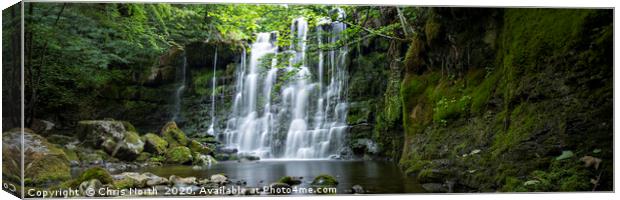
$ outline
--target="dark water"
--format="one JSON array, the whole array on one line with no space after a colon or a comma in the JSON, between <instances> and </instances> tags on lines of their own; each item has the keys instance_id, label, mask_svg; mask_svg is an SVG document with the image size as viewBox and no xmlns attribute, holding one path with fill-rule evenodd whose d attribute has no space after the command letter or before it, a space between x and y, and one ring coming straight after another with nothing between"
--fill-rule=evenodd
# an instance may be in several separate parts
<instances>
[{"instance_id":1,"label":"dark water","mask_svg":"<svg viewBox=\"0 0 620 200\"><path fill-rule=\"evenodd\" d=\"M328 174L334 176L338 181L338 193L348 193L353 185L361 185L367 193L408 193L425 192L413 177L408 177L397 167L395 163L382 161L343 161L321 160L306 160L300 161L294 160L278 161L236 162L232 161L222 162L212 166L208 169L195 170L190 166L167 166L144 169L144 172L148 171L160 176L165 177L172 175L187 177L191 176L199 178L207 178L214 174L223 173L234 181L243 180L247 182L247 186L256 187L262 187L271 183L275 182L283 176L303 176L302 183L299 187L308 187L314 178L321 174Z\"/></svg>"}]
</instances>

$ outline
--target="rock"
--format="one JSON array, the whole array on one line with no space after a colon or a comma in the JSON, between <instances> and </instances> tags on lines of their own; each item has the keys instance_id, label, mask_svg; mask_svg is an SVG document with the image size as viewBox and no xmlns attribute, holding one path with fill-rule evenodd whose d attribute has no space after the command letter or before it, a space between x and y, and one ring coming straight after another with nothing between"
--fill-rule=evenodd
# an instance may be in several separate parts
<instances>
[{"instance_id":1,"label":"rock","mask_svg":"<svg viewBox=\"0 0 620 200\"><path fill-rule=\"evenodd\" d=\"M165 157L166 157L166 161L167 163L176 164L189 164L192 162L192 158L191 151L188 147L182 146L178 146L172 148L167 151Z\"/></svg>"},{"instance_id":2,"label":"rock","mask_svg":"<svg viewBox=\"0 0 620 200\"><path fill-rule=\"evenodd\" d=\"M38 133L42 135L47 135L54 129L55 125L55 124L49 121L38 119L34 119L32 122L31 129L36 133Z\"/></svg>"},{"instance_id":3,"label":"rock","mask_svg":"<svg viewBox=\"0 0 620 200\"><path fill-rule=\"evenodd\" d=\"M316 177L315 178L312 182L311 185L314 187L335 187L338 185L338 181L333 177L329 175L323 174Z\"/></svg>"},{"instance_id":4,"label":"rock","mask_svg":"<svg viewBox=\"0 0 620 200\"><path fill-rule=\"evenodd\" d=\"M103 184L97 179L93 179L86 181L82 182L79 186L80 193L85 196L100 196L98 192L92 193L86 191L99 191L100 188L103 188Z\"/></svg>"},{"instance_id":5,"label":"rock","mask_svg":"<svg viewBox=\"0 0 620 200\"><path fill-rule=\"evenodd\" d=\"M590 156L584 156L580 158L580 161L584 163L584 165L586 168L593 167L597 170L598 170L599 166L602 161L602 159Z\"/></svg>"},{"instance_id":6,"label":"rock","mask_svg":"<svg viewBox=\"0 0 620 200\"><path fill-rule=\"evenodd\" d=\"M120 159L128 161L132 161L143 151L144 143L136 132L126 130L124 122L112 120L90 120L88 121L82 121L78 122L77 133L80 139L88 144L92 145L96 148L102 148L109 154Z\"/></svg>"},{"instance_id":7,"label":"rock","mask_svg":"<svg viewBox=\"0 0 620 200\"><path fill-rule=\"evenodd\" d=\"M351 189L353 194L364 194L365 192L365 191L362 186L358 185L353 185Z\"/></svg>"},{"instance_id":8,"label":"rock","mask_svg":"<svg viewBox=\"0 0 620 200\"><path fill-rule=\"evenodd\" d=\"M260 157L253 155L249 155L245 154L247 155L239 155L239 160L242 161L255 161L260 160Z\"/></svg>"},{"instance_id":9,"label":"rock","mask_svg":"<svg viewBox=\"0 0 620 200\"><path fill-rule=\"evenodd\" d=\"M131 132L129 131L125 133L125 136L123 140L117 143L117 145L113 152L107 152L109 153L114 157L116 157L120 159L128 161L132 161L136 159L141 152L143 151L144 143L140 138L140 136L135 132Z\"/></svg>"},{"instance_id":10,"label":"rock","mask_svg":"<svg viewBox=\"0 0 620 200\"><path fill-rule=\"evenodd\" d=\"M225 175L219 174L215 174L210 177L210 182L215 183L219 185L224 185L228 183L228 179Z\"/></svg>"},{"instance_id":11,"label":"rock","mask_svg":"<svg viewBox=\"0 0 620 200\"><path fill-rule=\"evenodd\" d=\"M297 185L301 184L301 177L297 177L285 176L283 177L281 177L278 182L283 183L285 183L292 186L293 185Z\"/></svg>"},{"instance_id":12,"label":"rock","mask_svg":"<svg viewBox=\"0 0 620 200\"><path fill-rule=\"evenodd\" d=\"M195 152L193 158L193 165L203 167L207 167L217 163L217 162L212 156L208 155L206 155Z\"/></svg>"},{"instance_id":13,"label":"rock","mask_svg":"<svg viewBox=\"0 0 620 200\"><path fill-rule=\"evenodd\" d=\"M266 191L270 194L274 195L278 195L291 194L287 192L289 191L287 190L291 189L291 186L285 183L276 182L269 185L269 191Z\"/></svg>"},{"instance_id":14,"label":"rock","mask_svg":"<svg viewBox=\"0 0 620 200\"><path fill-rule=\"evenodd\" d=\"M230 155L228 154L222 153L217 154L215 155L215 159L221 161L225 161L230 159Z\"/></svg>"},{"instance_id":15,"label":"rock","mask_svg":"<svg viewBox=\"0 0 620 200\"><path fill-rule=\"evenodd\" d=\"M195 140L191 140L189 144L189 147L192 152L197 152L203 154L211 154L212 152L213 151L209 148L203 145L199 142Z\"/></svg>"},{"instance_id":16,"label":"rock","mask_svg":"<svg viewBox=\"0 0 620 200\"><path fill-rule=\"evenodd\" d=\"M427 192L434 193L444 193L448 192L448 190L443 184L437 183L424 183L426 184L422 184L422 186Z\"/></svg>"},{"instance_id":17,"label":"rock","mask_svg":"<svg viewBox=\"0 0 620 200\"><path fill-rule=\"evenodd\" d=\"M171 184L176 187L181 187L197 185L198 184L197 181L196 177L188 177L184 178L173 175L169 178L170 185Z\"/></svg>"},{"instance_id":18,"label":"rock","mask_svg":"<svg viewBox=\"0 0 620 200\"><path fill-rule=\"evenodd\" d=\"M126 121L121 121L121 122L123 125L125 129L125 130L133 132L138 132L137 130L130 122Z\"/></svg>"},{"instance_id":19,"label":"rock","mask_svg":"<svg viewBox=\"0 0 620 200\"><path fill-rule=\"evenodd\" d=\"M525 182L522 184L525 186L535 185L540 183L540 181L536 180L529 180Z\"/></svg>"},{"instance_id":20,"label":"rock","mask_svg":"<svg viewBox=\"0 0 620 200\"><path fill-rule=\"evenodd\" d=\"M169 146L171 147L184 146L188 145L188 140L185 133L180 129L177 126L175 122L169 122L162 128L161 133L163 139L167 141Z\"/></svg>"},{"instance_id":21,"label":"rock","mask_svg":"<svg viewBox=\"0 0 620 200\"><path fill-rule=\"evenodd\" d=\"M101 146L104 141L109 138L113 141L119 141L123 139L125 135L126 130L122 122L118 121L110 120L88 120L84 121L79 121L76 130L79 139L97 148Z\"/></svg>"},{"instance_id":22,"label":"rock","mask_svg":"<svg viewBox=\"0 0 620 200\"><path fill-rule=\"evenodd\" d=\"M448 177L448 172L443 170L437 169L424 169L418 173L417 178L418 182L423 183L443 182L446 177Z\"/></svg>"},{"instance_id":23,"label":"rock","mask_svg":"<svg viewBox=\"0 0 620 200\"><path fill-rule=\"evenodd\" d=\"M2 134L3 165L2 166L3 174L21 174L21 148L22 142L25 148L24 155L24 179L28 179L32 180L34 184L40 184L52 182L57 182L66 180L70 178L70 164L66 154L62 149L51 143L41 136L28 129L24 129L23 134L23 141L22 140L22 133L21 129L13 129Z\"/></svg>"},{"instance_id":24,"label":"rock","mask_svg":"<svg viewBox=\"0 0 620 200\"><path fill-rule=\"evenodd\" d=\"M146 152L142 152L142 154L141 152L135 160L136 161L140 162L144 162L148 161L151 157L151 154Z\"/></svg>"},{"instance_id":25,"label":"rock","mask_svg":"<svg viewBox=\"0 0 620 200\"><path fill-rule=\"evenodd\" d=\"M144 151L157 155L163 155L168 145L168 142L157 135L152 133L148 133L143 136L142 135L142 139L145 143L144 147Z\"/></svg>"},{"instance_id":26,"label":"rock","mask_svg":"<svg viewBox=\"0 0 620 200\"><path fill-rule=\"evenodd\" d=\"M113 177L104 169L100 167L94 167L86 170L79 176L78 181L79 182L95 179L99 180L102 184L108 184L113 183Z\"/></svg>"},{"instance_id":27,"label":"rock","mask_svg":"<svg viewBox=\"0 0 620 200\"><path fill-rule=\"evenodd\" d=\"M238 153L238 150L234 148L218 148L217 151L218 153L227 154L234 154Z\"/></svg>"},{"instance_id":28,"label":"rock","mask_svg":"<svg viewBox=\"0 0 620 200\"><path fill-rule=\"evenodd\" d=\"M48 136L47 135L47 140L52 143L62 145L66 145L77 141L77 138L72 137L63 135L53 134Z\"/></svg>"}]
</instances>

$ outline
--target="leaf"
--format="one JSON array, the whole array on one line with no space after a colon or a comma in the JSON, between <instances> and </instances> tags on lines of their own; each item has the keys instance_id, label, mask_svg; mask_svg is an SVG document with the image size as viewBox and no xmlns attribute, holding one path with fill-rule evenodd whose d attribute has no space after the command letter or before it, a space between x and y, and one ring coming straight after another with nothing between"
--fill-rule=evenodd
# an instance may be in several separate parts
<instances>
[{"instance_id":1,"label":"leaf","mask_svg":"<svg viewBox=\"0 0 620 200\"><path fill-rule=\"evenodd\" d=\"M569 151L563 151L561 155L555 158L555 159L559 161L560 160L564 160L570 158L574 156L574 153L572 151L568 150Z\"/></svg>"}]
</instances>

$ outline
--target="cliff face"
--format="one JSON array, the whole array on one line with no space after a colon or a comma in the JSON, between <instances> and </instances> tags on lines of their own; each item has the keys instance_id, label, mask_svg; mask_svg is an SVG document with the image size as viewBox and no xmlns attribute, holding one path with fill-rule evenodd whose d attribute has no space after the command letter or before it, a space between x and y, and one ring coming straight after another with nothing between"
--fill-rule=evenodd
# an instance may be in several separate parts
<instances>
[{"instance_id":1,"label":"cliff face","mask_svg":"<svg viewBox=\"0 0 620 200\"><path fill-rule=\"evenodd\" d=\"M409 174L417 176L421 183L441 183L456 191L557 191L612 190L612 182L612 163L613 115L612 10L524 9L496 9L428 8L416 22L420 30L409 46L404 63L406 71L400 89L403 108L404 145L400 164ZM582 161L599 157L602 161L597 169L585 166Z\"/></svg>"}]
</instances>

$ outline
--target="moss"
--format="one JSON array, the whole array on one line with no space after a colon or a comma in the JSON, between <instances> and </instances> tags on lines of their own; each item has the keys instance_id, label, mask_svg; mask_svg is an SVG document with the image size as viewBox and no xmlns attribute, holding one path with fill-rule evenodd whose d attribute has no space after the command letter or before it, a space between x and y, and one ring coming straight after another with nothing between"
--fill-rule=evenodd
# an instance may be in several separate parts
<instances>
[{"instance_id":1,"label":"moss","mask_svg":"<svg viewBox=\"0 0 620 200\"><path fill-rule=\"evenodd\" d=\"M121 121L121 122L123 125L125 129L125 130L133 132L138 132L138 130L128 121Z\"/></svg>"},{"instance_id":2,"label":"moss","mask_svg":"<svg viewBox=\"0 0 620 200\"><path fill-rule=\"evenodd\" d=\"M192 155L191 151L188 147L180 146L176 146L178 147L173 147L167 150L166 155L166 161L167 163L178 164L187 164L191 163L192 159Z\"/></svg>"},{"instance_id":3,"label":"moss","mask_svg":"<svg viewBox=\"0 0 620 200\"><path fill-rule=\"evenodd\" d=\"M406 71L415 74L420 74L426 70L426 63L423 58L423 53L424 53L426 49L424 41L420 36L416 35L413 39L406 53L404 62Z\"/></svg>"},{"instance_id":4,"label":"moss","mask_svg":"<svg viewBox=\"0 0 620 200\"><path fill-rule=\"evenodd\" d=\"M209 148L203 145L199 142L195 140L191 140L189 147L192 152L196 152L202 154L211 154L213 151Z\"/></svg>"},{"instance_id":5,"label":"moss","mask_svg":"<svg viewBox=\"0 0 620 200\"><path fill-rule=\"evenodd\" d=\"M118 189L126 189L135 188L139 188L140 184L136 179L126 177L120 180L116 181L113 182L114 187L115 187Z\"/></svg>"},{"instance_id":6,"label":"moss","mask_svg":"<svg viewBox=\"0 0 620 200\"><path fill-rule=\"evenodd\" d=\"M62 184L61 188L75 188L79 186L82 182L87 181L94 179L100 180L99 181L103 184L108 184L113 183L113 179L109 172L103 168L99 167L92 167L82 172L78 178L68 181Z\"/></svg>"},{"instance_id":7,"label":"moss","mask_svg":"<svg viewBox=\"0 0 620 200\"><path fill-rule=\"evenodd\" d=\"M76 150L64 148L63 150L66 156L69 161L80 161L80 160L77 153L74 151Z\"/></svg>"},{"instance_id":8,"label":"moss","mask_svg":"<svg viewBox=\"0 0 620 200\"><path fill-rule=\"evenodd\" d=\"M142 152L142 154L141 152L135 160L139 162L144 162L150 160L151 154L146 152Z\"/></svg>"},{"instance_id":9,"label":"moss","mask_svg":"<svg viewBox=\"0 0 620 200\"><path fill-rule=\"evenodd\" d=\"M24 170L24 177L31 179L33 183L39 184L57 181L61 181L66 180L70 178L70 168L65 156L55 155L46 155L46 157L44 158L37 159L27 165Z\"/></svg>"},{"instance_id":10,"label":"moss","mask_svg":"<svg viewBox=\"0 0 620 200\"><path fill-rule=\"evenodd\" d=\"M287 184L291 186L300 184L302 182L299 180L293 179L293 177L289 176L285 176L281 177L278 181L279 183L283 183Z\"/></svg>"},{"instance_id":11,"label":"moss","mask_svg":"<svg viewBox=\"0 0 620 200\"><path fill-rule=\"evenodd\" d=\"M162 134L163 138L163 139L169 143L167 144L171 147L181 146L185 146L188 144L188 140L184 132L178 128L170 128Z\"/></svg>"},{"instance_id":12,"label":"moss","mask_svg":"<svg viewBox=\"0 0 620 200\"><path fill-rule=\"evenodd\" d=\"M426 22L426 23L424 27L424 31L426 36L428 46L430 46L434 44L435 41L439 39L441 32L441 25L437 19L433 18L429 18Z\"/></svg>"},{"instance_id":13,"label":"moss","mask_svg":"<svg viewBox=\"0 0 620 200\"><path fill-rule=\"evenodd\" d=\"M144 150L151 153L160 155L165 153L165 151L168 146L168 142L157 135L152 133L148 133L143 136L142 137L142 141L143 139L145 143Z\"/></svg>"},{"instance_id":14,"label":"moss","mask_svg":"<svg viewBox=\"0 0 620 200\"><path fill-rule=\"evenodd\" d=\"M318 175L320 176L315 177L311 184L313 187L320 188L336 187L338 185L338 181L333 177L329 175L325 174Z\"/></svg>"}]
</instances>

